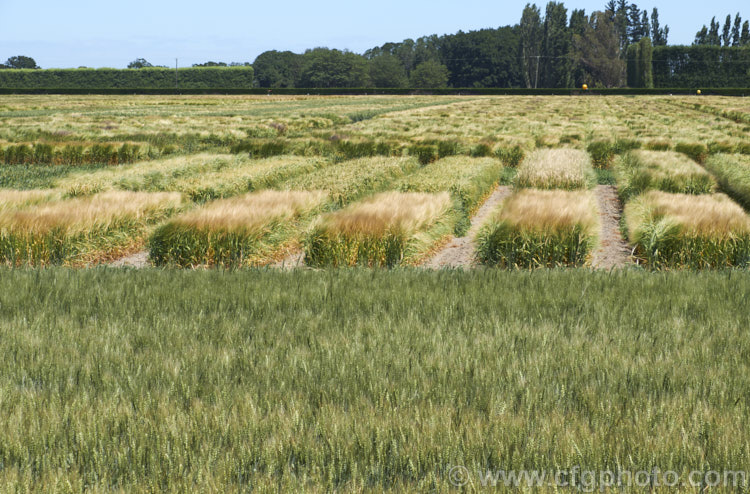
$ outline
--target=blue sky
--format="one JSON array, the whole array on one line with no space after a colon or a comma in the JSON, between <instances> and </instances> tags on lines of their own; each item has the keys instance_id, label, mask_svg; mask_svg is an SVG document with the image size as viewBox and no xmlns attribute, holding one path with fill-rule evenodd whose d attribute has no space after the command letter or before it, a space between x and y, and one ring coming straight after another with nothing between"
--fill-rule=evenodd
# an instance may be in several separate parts
<instances>
[{"instance_id":1,"label":"blue sky","mask_svg":"<svg viewBox=\"0 0 750 494\"><path fill-rule=\"evenodd\" d=\"M162 1L157 0L101 1L0 0L0 61L19 54L31 56L43 67L123 67L136 58L145 58L154 64L173 66L177 57L181 67L210 60L223 61L252 62L259 53L272 49L300 52L307 48L323 46L360 52L386 42L419 37L423 35L451 33L518 23L525 1L429 0L408 1L382 0L370 2L332 0L275 2L271 1L202 0ZM728 13L750 17L750 9L745 2L721 0L706 2L663 0L659 4L635 2L642 8L658 7L661 22L670 26L670 44L691 43L696 31L715 15L723 22ZM606 1L565 2L567 9L584 8L588 12L601 9ZM546 1L536 3L543 9Z\"/></svg>"}]
</instances>

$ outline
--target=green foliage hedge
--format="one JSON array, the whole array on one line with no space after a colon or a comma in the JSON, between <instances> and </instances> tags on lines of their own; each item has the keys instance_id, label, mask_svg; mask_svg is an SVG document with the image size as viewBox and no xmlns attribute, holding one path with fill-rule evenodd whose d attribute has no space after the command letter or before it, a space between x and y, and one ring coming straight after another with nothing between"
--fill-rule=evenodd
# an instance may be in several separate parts
<instances>
[{"instance_id":1,"label":"green foliage hedge","mask_svg":"<svg viewBox=\"0 0 750 494\"><path fill-rule=\"evenodd\" d=\"M725 47L700 45L702 46L658 46L653 48L653 83L656 88L673 87L695 87L708 86L713 88L722 87L735 87L746 86L750 78L750 47Z\"/></svg>"},{"instance_id":2,"label":"green foliage hedge","mask_svg":"<svg viewBox=\"0 0 750 494\"><path fill-rule=\"evenodd\" d=\"M400 88L276 88L270 90L266 88L213 86L196 88L180 87L176 90L173 86L161 87L144 86L136 87L63 87L55 85L33 87L7 83L0 76L0 94L99 94L106 95L129 94L152 94L157 95L180 94L229 94L324 95L511 95L633 95L679 95L694 94L697 87L647 88L598 88L585 91L575 88L540 88L536 89L518 88L432 88L428 89ZM750 87L725 88L721 87L701 87L702 95L750 96ZM199 70L233 70L236 68L202 68ZM12 71L0 70L0 75ZM238 69L248 70L247 66Z\"/></svg>"},{"instance_id":3,"label":"green foliage hedge","mask_svg":"<svg viewBox=\"0 0 750 494\"><path fill-rule=\"evenodd\" d=\"M92 69L87 68L77 69L50 69L38 70L28 69L0 70L0 88L40 89L51 92L74 90L101 90L146 88L175 90L175 69L155 67L139 69L114 69L110 68ZM252 88L254 76L252 67L201 67L177 69L177 89L232 88ZM50 91L44 88L55 88Z\"/></svg>"}]
</instances>

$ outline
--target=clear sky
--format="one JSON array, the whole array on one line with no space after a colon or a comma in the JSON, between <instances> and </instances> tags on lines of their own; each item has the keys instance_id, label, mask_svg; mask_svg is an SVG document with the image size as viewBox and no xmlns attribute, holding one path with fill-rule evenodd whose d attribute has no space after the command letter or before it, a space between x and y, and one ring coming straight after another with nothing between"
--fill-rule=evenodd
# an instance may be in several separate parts
<instances>
[{"instance_id":1,"label":"clear sky","mask_svg":"<svg viewBox=\"0 0 750 494\"><path fill-rule=\"evenodd\" d=\"M258 54L270 49L299 51L318 46L350 50L358 53L387 42L433 34L444 34L518 23L526 0L494 1L464 0L381 0L369 2L336 0L290 0L283 2L248 0L132 0L128 1L88 0L0 0L0 62L14 55L32 56L41 67L124 67L135 58L145 58L153 64L173 66L177 57L180 67L207 61L252 62ZM728 13L750 17L746 1L715 0L710 1L663 0L658 3L638 3L639 7L649 9L658 7L661 23L670 26L669 44L690 44L696 32L715 15L722 23ZM565 2L567 9L584 8L588 12L602 9L606 0ZM543 11L546 2L536 2Z\"/></svg>"}]
</instances>

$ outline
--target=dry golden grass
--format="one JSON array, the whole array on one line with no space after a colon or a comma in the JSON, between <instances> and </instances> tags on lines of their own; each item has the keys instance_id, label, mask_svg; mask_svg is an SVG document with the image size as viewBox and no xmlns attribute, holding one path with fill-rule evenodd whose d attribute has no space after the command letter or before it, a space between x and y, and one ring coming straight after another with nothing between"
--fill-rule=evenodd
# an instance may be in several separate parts
<instances>
[{"instance_id":1,"label":"dry golden grass","mask_svg":"<svg viewBox=\"0 0 750 494\"><path fill-rule=\"evenodd\" d=\"M157 265L245 267L265 265L276 259L285 248L297 244L298 238L309 218L328 202L329 194L324 191L284 191L266 190L233 198L214 201L198 209L188 212L162 224L154 231L149 240L150 259Z\"/></svg>"},{"instance_id":2,"label":"dry golden grass","mask_svg":"<svg viewBox=\"0 0 750 494\"><path fill-rule=\"evenodd\" d=\"M22 190L0 189L0 210L12 209L41 203L52 199L56 194L56 192L52 190Z\"/></svg>"},{"instance_id":3,"label":"dry golden grass","mask_svg":"<svg viewBox=\"0 0 750 494\"><path fill-rule=\"evenodd\" d=\"M391 230L396 230L404 232L412 232L433 221L447 210L451 205L450 195L446 192L435 194L419 193L385 192L355 204L345 209L325 216L321 221L321 225L328 231L343 234L363 234L376 235Z\"/></svg>"},{"instance_id":4,"label":"dry golden grass","mask_svg":"<svg viewBox=\"0 0 750 494\"><path fill-rule=\"evenodd\" d=\"M544 190L526 189L515 193L504 202L499 212L494 216L493 220L513 224L528 230L549 231L569 228L575 225L581 225L594 234L598 226L597 208L594 197L587 191Z\"/></svg>"},{"instance_id":5,"label":"dry golden grass","mask_svg":"<svg viewBox=\"0 0 750 494\"><path fill-rule=\"evenodd\" d=\"M626 200L647 190L652 189L675 193L702 194L710 194L716 190L717 184L713 176L686 155L672 151L661 151L635 150L619 157L616 162L615 171L621 197Z\"/></svg>"},{"instance_id":6,"label":"dry golden grass","mask_svg":"<svg viewBox=\"0 0 750 494\"><path fill-rule=\"evenodd\" d=\"M516 192L504 201L499 211L490 218L477 235L477 259L484 264L509 268L531 268L565 266L580 266L585 264L594 248L599 231L599 223L595 198L590 191L574 191L525 189Z\"/></svg>"},{"instance_id":7,"label":"dry golden grass","mask_svg":"<svg viewBox=\"0 0 750 494\"><path fill-rule=\"evenodd\" d=\"M422 193L385 192L336 212L324 216L311 228L305 239L305 262L312 267L361 265L374 267L379 266L391 267L405 262L414 263L444 238L452 233L458 216L452 208L452 200L448 192L434 194Z\"/></svg>"},{"instance_id":8,"label":"dry golden grass","mask_svg":"<svg viewBox=\"0 0 750 494\"><path fill-rule=\"evenodd\" d=\"M324 166L327 162L322 158L311 158L295 156L280 156L264 159L253 159L245 155L199 153L188 156L179 156L115 167L110 167L95 171L74 173L57 181L56 185L72 195L82 195L106 190L159 191L176 191L183 192L196 199L207 199L229 196L268 187L283 179Z\"/></svg>"},{"instance_id":9,"label":"dry golden grass","mask_svg":"<svg viewBox=\"0 0 750 494\"><path fill-rule=\"evenodd\" d=\"M654 268L692 268L696 269L736 267L747 267L750 263L750 220L742 208L723 194L700 195L671 194L658 191L649 191L626 204L624 215L630 241L636 246L636 255L648 266Z\"/></svg>"},{"instance_id":10,"label":"dry golden grass","mask_svg":"<svg viewBox=\"0 0 750 494\"><path fill-rule=\"evenodd\" d=\"M750 212L750 156L738 154L716 154L708 158L705 163L706 168L713 174L723 190L744 206Z\"/></svg>"},{"instance_id":11,"label":"dry golden grass","mask_svg":"<svg viewBox=\"0 0 750 494\"><path fill-rule=\"evenodd\" d=\"M94 228L105 228L122 220L130 222L141 222L156 212L179 207L182 201L180 193L149 193L118 191L98 194L90 197L69 199L40 205L26 210L16 211L0 216L0 228L37 234L42 234L55 230L62 230L67 234L84 233Z\"/></svg>"},{"instance_id":12,"label":"dry golden grass","mask_svg":"<svg viewBox=\"0 0 750 494\"><path fill-rule=\"evenodd\" d=\"M200 208L177 217L172 221L186 227L205 230L222 230L227 231L260 229L271 221L292 217L318 207L329 198L326 191L285 191L265 190L255 193L251 193L238 197L214 201Z\"/></svg>"},{"instance_id":13,"label":"dry golden grass","mask_svg":"<svg viewBox=\"0 0 750 494\"><path fill-rule=\"evenodd\" d=\"M559 149L538 149L529 154L520 165L515 181L516 187L527 188L553 189L558 188L571 190L585 188L590 184L592 169L590 158L585 151L567 148Z\"/></svg>"},{"instance_id":14,"label":"dry golden grass","mask_svg":"<svg viewBox=\"0 0 750 494\"><path fill-rule=\"evenodd\" d=\"M702 174L709 174L703 169L697 163L684 154L672 151L634 150L630 152L632 153L647 167L665 174L681 175Z\"/></svg>"},{"instance_id":15,"label":"dry golden grass","mask_svg":"<svg viewBox=\"0 0 750 494\"><path fill-rule=\"evenodd\" d=\"M715 237L750 233L750 219L741 207L724 194L701 195L679 194L672 194L659 191L650 191L626 205L626 216L629 231L634 231L637 226L633 223L647 211L648 216L655 218L668 218L675 223L681 225L685 233L696 234ZM639 209L644 212L636 213Z\"/></svg>"}]
</instances>

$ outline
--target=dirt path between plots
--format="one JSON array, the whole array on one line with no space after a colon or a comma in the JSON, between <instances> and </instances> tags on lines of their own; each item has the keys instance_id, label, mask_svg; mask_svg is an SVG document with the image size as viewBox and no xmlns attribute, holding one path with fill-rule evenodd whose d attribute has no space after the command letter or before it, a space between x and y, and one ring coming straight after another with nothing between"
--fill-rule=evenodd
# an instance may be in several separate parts
<instances>
[{"instance_id":1,"label":"dirt path between plots","mask_svg":"<svg viewBox=\"0 0 750 494\"><path fill-rule=\"evenodd\" d=\"M109 266L114 267L123 267L144 268L149 266L148 258L149 252L144 250L121 258L114 261L109 264Z\"/></svg>"},{"instance_id":2,"label":"dirt path between plots","mask_svg":"<svg viewBox=\"0 0 750 494\"><path fill-rule=\"evenodd\" d=\"M300 251L296 251L289 254L281 260L277 262L270 265L271 267L279 269L292 269L301 267L305 267L304 260L304 252Z\"/></svg>"},{"instance_id":3,"label":"dirt path between plots","mask_svg":"<svg viewBox=\"0 0 750 494\"><path fill-rule=\"evenodd\" d=\"M631 262L631 249L622 237L619 224L622 212L622 207L617 194L616 187L609 185L597 185L595 192L600 212L601 231L600 236L600 247L593 253L592 262L592 267L596 269L610 269L622 267Z\"/></svg>"},{"instance_id":4,"label":"dirt path between plots","mask_svg":"<svg viewBox=\"0 0 750 494\"><path fill-rule=\"evenodd\" d=\"M472 218L471 222L471 226L465 236L456 238L456 236L432 257L425 262L422 267L430 269L453 268L469 268L473 266L474 260L475 243L474 238L476 234L490 213L494 211L503 199L509 195L511 191L511 187L507 186L498 186L486 200Z\"/></svg>"}]
</instances>

